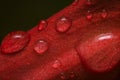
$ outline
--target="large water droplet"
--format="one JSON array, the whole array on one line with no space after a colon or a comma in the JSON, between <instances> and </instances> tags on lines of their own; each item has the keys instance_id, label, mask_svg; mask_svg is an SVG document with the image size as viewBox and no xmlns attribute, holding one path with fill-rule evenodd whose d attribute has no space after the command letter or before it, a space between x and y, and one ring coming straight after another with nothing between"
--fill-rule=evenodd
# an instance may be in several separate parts
<instances>
[{"instance_id":1,"label":"large water droplet","mask_svg":"<svg viewBox=\"0 0 120 80\"><path fill-rule=\"evenodd\" d=\"M46 50L47 52L48 47L48 43L47 42L43 40L38 40L40 41L36 42L35 46L34 44L34 49L37 53L41 54L45 52Z\"/></svg>"},{"instance_id":2,"label":"large water droplet","mask_svg":"<svg viewBox=\"0 0 120 80\"><path fill-rule=\"evenodd\" d=\"M103 8L101 15L102 18L106 18L108 14L106 10L104 9Z\"/></svg>"},{"instance_id":3,"label":"large water droplet","mask_svg":"<svg viewBox=\"0 0 120 80\"><path fill-rule=\"evenodd\" d=\"M23 49L28 43L30 39L30 37L28 33L21 31L14 31L16 32L12 32L7 35L3 40L1 45L1 49L3 53L9 54L17 52Z\"/></svg>"},{"instance_id":4,"label":"large water droplet","mask_svg":"<svg viewBox=\"0 0 120 80\"><path fill-rule=\"evenodd\" d=\"M41 20L38 25L38 30L40 31L46 28L48 24L46 20Z\"/></svg>"},{"instance_id":5,"label":"large water droplet","mask_svg":"<svg viewBox=\"0 0 120 80\"><path fill-rule=\"evenodd\" d=\"M87 16L86 16L88 20L91 20L93 16L93 15L89 10L87 13Z\"/></svg>"},{"instance_id":6,"label":"large water droplet","mask_svg":"<svg viewBox=\"0 0 120 80\"><path fill-rule=\"evenodd\" d=\"M53 68L57 69L61 67L61 62L59 60L55 60L55 61L52 66Z\"/></svg>"},{"instance_id":7,"label":"large water droplet","mask_svg":"<svg viewBox=\"0 0 120 80\"><path fill-rule=\"evenodd\" d=\"M56 25L56 30L60 32L65 32L69 30L72 24L71 20L65 17L61 17L61 18L57 20Z\"/></svg>"}]
</instances>

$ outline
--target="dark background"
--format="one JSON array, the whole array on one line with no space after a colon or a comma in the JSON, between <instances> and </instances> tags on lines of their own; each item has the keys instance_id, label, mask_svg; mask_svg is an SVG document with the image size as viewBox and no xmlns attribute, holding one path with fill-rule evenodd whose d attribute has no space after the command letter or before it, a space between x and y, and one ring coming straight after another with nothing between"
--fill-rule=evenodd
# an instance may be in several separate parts
<instances>
[{"instance_id":1,"label":"dark background","mask_svg":"<svg viewBox=\"0 0 120 80\"><path fill-rule=\"evenodd\" d=\"M6 34L12 31L18 30L22 30L26 31L30 29L36 25L41 19L46 19L48 18L68 5L72 3L75 0L4 0L0 0L0 43L1 41Z\"/></svg>"}]
</instances>

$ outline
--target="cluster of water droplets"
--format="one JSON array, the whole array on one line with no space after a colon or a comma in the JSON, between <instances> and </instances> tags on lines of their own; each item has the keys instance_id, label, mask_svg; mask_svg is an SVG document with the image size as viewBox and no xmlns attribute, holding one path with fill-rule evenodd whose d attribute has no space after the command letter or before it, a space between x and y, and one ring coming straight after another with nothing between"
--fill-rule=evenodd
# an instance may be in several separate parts
<instances>
[{"instance_id":1,"label":"cluster of water droplets","mask_svg":"<svg viewBox=\"0 0 120 80\"><path fill-rule=\"evenodd\" d=\"M2 47L1 45L2 52L7 53L5 54L9 54L17 52L25 48L25 47L28 43L30 40L30 36L27 32L21 31L18 31L10 33L3 39L2 43ZM69 31L69 27L70 28L72 24L71 20L65 17L61 17L61 18L57 20L55 24L56 24L56 31L61 32L62 32L62 33L67 31L68 29ZM37 53L41 54L47 51L48 47L48 43L47 42L43 40L40 40L36 42L34 46L34 49ZM48 22L45 20L41 20L38 25L38 30L41 31L47 27L48 26Z\"/></svg>"},{"instance_id":2,"label":"cluster of water droplets","mask_svg":"<svg viewBox=\"0 0 120 80\"><path fill-rule=\"evenodd\" d=\"M17 31L15 32L9 33L3 40L2 42L1 49L3 53L9 54L17 52L25 48L27 44L28 44L30 40L30 36L27 32L21 31ZM63 16L61 17L58 19L57 19L55 24L56 26L56 31L62 33L63 33L69 30L72 25L72 20L67 17ZM47 42L45 40L41 40L41 39L37 41L34 45L34 51L39 54L43 54L44 53L48 50L49 46ZM45 20L41 20L38 25L38 31L42 31L43 30L48 26L48 22ZM59 60L55 60L52 66L54 69L58 69L61 68L62 64ZM108 14L106 10L104 8L101 13L101 17L104 18L106 18ZM88 10L86 18L90 20L93 18L93 15L90 10L89 12ZM60 78L64 80L65 78L66 80L66 76L62 73L59 75L61 75ZM73 72L72 73L71 71L70 78L76 77L75 76ZM87 3L89 5L93 4L92 3L91 0L88 0ZM79 0L75 0L74 4L77 4Z\"/></svg>"},{"instance_id":3,"label":"cluster of water droplets","mask_svg":"<svg viewBox=\"0 0 120 80\"><path fill-rule=\"evenodd\" d=\"M12 35L11 33L6 36L2 43L2 47L1 47L3 52L6 53L14 53L21 50L26 46L30 39L29 34L27 32L23 32L17 31L16 32L12 32ZM72 20L65 16L60 17L59 19L57 19L55 23L56 29L57 32L64 33L66 32L71 28L72 24ZM45 52L45 50L46 52L48 48L48 44L47 42L43 40L39 40L38 43L37 41L34 47L34 49L37 53L41 54ZM38 25L38 31L42 31L43 30L48 26L48 22L45 20L41 20ZM89 20L91 20L93 18L93 14L89 9L87 12L86 18ZM106 18L108 15L107 11L104 9L101 11L101 16L102 18ZM92 0L87 0L87 4L90 5L92 4ZM76 4L80 1L79 0L75 0L74 3L75 4Z\"/></svg>"},{"instance_id":4,"label":"cluster of water droplets","mask_svg":"<svg viewBox=\"0 0 120 80\"><path fill-rule=\"evenodd\" d=\"M108 14L107 10L103 9L102 11L101 9L101 14L100 14L103 19L105 19L108 15ZM87 12L86 18L89 20L91 20L93 18L93 14L89 9ZM87 1L86 4L90 7L94 4L93 0L85 0Z\"/></svg>"},{"instance_id":5,"label":"cluster of water droplets","mask_svg":"<svg viewBox=\"0 0 120 80\"><path fill-rule=\"evenodd\" d=\"M108 14L107 10L103 9L102 11L101 9L100 15L103 19L107 18ZM87 12L86 18L89 20L93 19L93 14L89 9Z\"/></svg>"}]
</instances>

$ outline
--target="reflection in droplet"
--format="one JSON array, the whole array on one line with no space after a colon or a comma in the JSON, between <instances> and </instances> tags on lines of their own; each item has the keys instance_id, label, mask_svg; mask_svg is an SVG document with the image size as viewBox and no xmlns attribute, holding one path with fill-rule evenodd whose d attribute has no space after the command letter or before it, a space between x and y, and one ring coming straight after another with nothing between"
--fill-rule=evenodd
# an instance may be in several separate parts
<instances>
[{"instance_id":1,"label":"reflection in droplet","mask_svg":"<svg viewBox=\"0 0 120 80\"><path fill-rule=\"evenodd\" d=\"M65 32L69 30L72 24L71 20L65 17L61 17L61 18L57 20L56 25L56 30L59 32Z\"/></svg>"},{"instance_id":2,"label":"reflection in droplet","mask_svg":"<svg viewBox=\"0 0 120 80\"><path fill-rule=\"evenodd\" d=\"M53 68L57 69L61 67L61 62L59 60L55 60L55 61L52 66Z\"/></svg>"},{"instance_id":3,"label":"reflection in droplet","mask_svg":"<svg viewBox=\"0 0 120 80\"><path fill-rule=\"evenodd\" d=\"M105 33L107 34L102 34L97 37L97 40L101 41L99 40L105 40L113 38L113 34L111 33Z\"/></svg>"},{"instance_id":4,"label":"reflection in droplet","mask_svg":"<svg viewBox=\"0 0 120 80\"><path fill-rule=\"evenodd\" d=\"M34 46L34 50L39 54L41 54L45 52L46 50L47 52L48 47L48 43L47 42L43 40L39 40Z\"/></svg>"},{"instance_id":5,"label":"reflection in droplet","mask_svg":"<svg viewBox=\"0 0 120 80\"><path fill-rule=\"evenodd\" d=\"M41 20L38 25L38 30L40 31L46 28L48 24L47 21L43 20Z\"/></svg>"},{"instance_id":6,"label":"reflection in droplet","mask_svg":"<svg viewBox=\"0 0 120 80\"><path fill-rule=\"evenodd\" d=\"M30 39L30 35L27 33L23 31L16 31L14 32L9 33L4 39L3 39L1 47L2 52L6 54L9 54L17 52L23 49L28 43Z\"/></svg>"},{"instance_id":7,"label":"reflection in droplet","mask_svg":"<svg viewBox=\"0 0 120 80\"><path fill-rule=\"evenodd\" d=\"M91 20L93 16L93 15L88 9L87 15L88 16L86 16L88 20Z\"/></svg>"}]
</instances>

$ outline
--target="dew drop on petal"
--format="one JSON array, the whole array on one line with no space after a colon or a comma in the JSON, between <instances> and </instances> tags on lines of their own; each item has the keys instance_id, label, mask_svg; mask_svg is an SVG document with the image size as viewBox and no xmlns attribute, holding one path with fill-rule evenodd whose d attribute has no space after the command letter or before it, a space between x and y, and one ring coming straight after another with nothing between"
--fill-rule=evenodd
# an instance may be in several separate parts
<instances>
[{"instance_id":1,"label":"dew drop on petal","mask_svg":"<svg viewBox=\"0 0 120 80\"><path fill-rule=\"evenodd\" d=\"M43 40L39 40L39 42L38 40L34 46L34 50L39 54L42 54L48 50L48 43L47 42Z\"/></svg>"},{"instance_id":2,"label":"dew drop on petal","mask_svg":"<svg viewBox=\"0 0 120 80\"><path fill-rule=\"evenodd\" d=\"M91 20L93 16L93 14L89 11L88 11L86 16L88 20Z\"/></svg>"},{"instance_id":3,"label":"dew drop on petal","mask_svg":"<svg viewBox=\"0 0 120 80\"><path fill-rule=\"evenodd\" d=\"M53 68L57 69L61 67L61 62L59 60L55 60L55 61L52 66Z\"/></svg>"},{"instance_id":4,"label":"dew drop on petal","mask_svg":"<svg viewBox=\"0 0 120 80\"><path fill-rule=\"evenodd\" d=\"M11 54L19 51L23 49L24 49L24 46L25 48L28 43L30 39L30 35L26 32L22 31L14 31L16 32L12 32L7 35L3 40L1 46L1 51L6 54Z\"/></svg>"},{"instance_id":5,"label":"dew drop on petal","mask_svg":"<svg viewBox=\"0 0 120 80\"><path fill-rule=\"evenodd\" d=\"M38 25L38 30L40 31L46 28L48 24L46 20L41 20Z\"/></svg>"},{"instance_id":6,"label":"dew drop on petal","mask_svg":"<svg viewBox=\"0 0 120 80\"><path fill-rule=\"evenodd\" d=\"M72 24L71 20L65 17L61 17L61 18L57 20L56 25L56 30L59 32L65 32L69 30Z\"/></svg>"}]
</instances>

